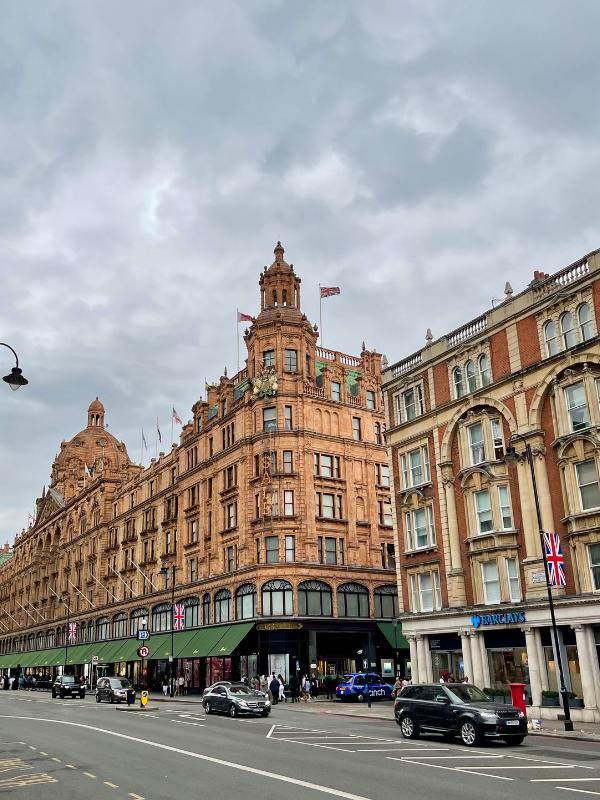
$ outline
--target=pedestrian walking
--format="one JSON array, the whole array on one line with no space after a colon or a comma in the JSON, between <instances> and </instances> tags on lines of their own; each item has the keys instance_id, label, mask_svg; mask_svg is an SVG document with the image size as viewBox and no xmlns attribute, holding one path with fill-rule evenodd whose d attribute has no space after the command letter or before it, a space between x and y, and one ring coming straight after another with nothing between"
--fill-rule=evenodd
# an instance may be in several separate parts
<instances>
[{"instance_id":1,"label":"pedestrian walking","mask_svg":"<svg viewBox=\"0 0 600 800\"><path fill-rule=\"evenodd\" d=\"M312 675L310 682L310 693L312 698L316 700L317 699L319 690L318 681L315 675Z\"/></svg>"},{"instance_id":2,"label":"pedestrian walking","mask_svg":"<svg viewBox=\"0 0 600 800\"><path fill-rule=\"evenodd\" d=\"M285 694L285 686L283 676L280 674L277 676L279 684L279 693L278 698L279 702L287 702L287 698Z\"/></svg>"},{"instance_id":3,"label":"pedestrian walking","mask_svg":"<svg viewBox=\"0 0 600 800\"><path fill-rule=\"evenodd\" d=\"M162 690L165 697L168 695L169 689L169 683L165 675L162 680Z\"/></svg>"},{"instance_id":4,"label":"pedestrian walking","mask_svg":"<svg viewBox=\"0 0 600 800\"><path fill-rule=\"evenodd\" d=\"M311 685L308 676L304 675L303 677L301 686L302 690L302 698L304 702L308 702L310 699L310 695Z\"/></svg>"},{"instance_id":5,"label":"pedestrian walking","mask_svg":"<svg viewBox=\"0 0 600 800\"><path fill-rule=\"evenodd\" d=\"M181 696L184 694L185 680L184 676L180 675L177 682L177 690L179 695Z\"/></svg>"},{"instance_id":6,"label":"pedestrian walking","mask_svg":"<svg viewBox=\"0 0 600 800\"><path fill-rule=\"evenodd\" d=\"M403 686L403 684L400 678L400 676L398 676L393 686L392 693L392 697L395 698L397 697Z\"/></svg>"},{"instance_id":7,"label":"pedestrian walking","mask_svg":"<svg viewBox=\"0 0 600 800\"><path fill-rule=\"evenodd\" d=\"M291 698L292 703L296 703L299 702L300 681L296 675L292 674L289 681L289 687Z\"/></svg>"},{"instance_id":8,"label":"pedestrian walking","mask_svg":"<svg viewBox=\"0 0 600 800\"><path fill-rule=\"evenodd\" d=\"M272 673L271 679L269 685L269 689L272 697L271 701L273 705L277 704L279 701L279 689L280 685L275 673Z\"/></svg>"}]
</instances>

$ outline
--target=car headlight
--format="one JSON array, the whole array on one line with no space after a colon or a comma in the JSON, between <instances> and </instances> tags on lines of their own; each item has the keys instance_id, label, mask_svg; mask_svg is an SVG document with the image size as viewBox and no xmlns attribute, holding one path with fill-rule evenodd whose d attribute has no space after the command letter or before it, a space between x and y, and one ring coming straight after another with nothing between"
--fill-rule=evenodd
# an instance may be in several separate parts
<instances>
[{"instance_id":1,"label":"car headlight","mask_svg":"<svg viewBox=\"0 0 600 800\"><path fill-rule=\"evenodd\" d=\"M271 705L271 703L269 699L267 699L266 698L265 703L266 706Z\"/></svg>"},{"instance_id":2,"label":"car headlight","mask_svg":"<svg viewBox=\"0 0 600 800\"><path fill-rule=\"evenodd\" d=\"M247 706L247 701L243 700L238 700L239 705L243 706Z\"/></svg>"},{"instance_id":3,"label":"car headlight","mask_svg":"<svg viewBox=\"0 0 600 800\"><path fill-rule=\"evenodd\" d=\"M479 712L479 713L481 717L489 719L497 719L498 717L497 713L493 711L489 711L483 710Z\"/></svg>"}]
</instances>

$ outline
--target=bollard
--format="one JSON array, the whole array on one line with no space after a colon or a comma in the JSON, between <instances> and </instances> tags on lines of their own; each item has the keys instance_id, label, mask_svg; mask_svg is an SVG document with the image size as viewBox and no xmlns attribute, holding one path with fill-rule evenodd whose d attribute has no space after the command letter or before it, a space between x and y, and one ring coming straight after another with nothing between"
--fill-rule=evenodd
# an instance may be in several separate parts
<instances>
[{"instance_id":1,"label":"bollard","mask_svg":"<svg viewBox=\"0 0 600 800\"><path fill-rule=\"evenodd\" d=\"M148 691L145 690L140 692L140 707L143 708L145 707L148 701Z\"/></svg>"}]
</instances>

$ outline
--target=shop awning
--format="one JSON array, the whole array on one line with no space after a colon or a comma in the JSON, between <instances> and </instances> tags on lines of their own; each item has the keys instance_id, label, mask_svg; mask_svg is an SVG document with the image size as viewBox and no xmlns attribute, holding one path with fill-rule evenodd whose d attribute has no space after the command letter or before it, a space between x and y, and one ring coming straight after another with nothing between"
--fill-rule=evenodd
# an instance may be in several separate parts
<instances>
[{"instance_id":1,"label":"shop awning","mask_svg":"<svg viewBox=\"0 0 600 800\"><path fill-rule=\"evenodd\" d=\"M377 626L388 642L393 649L408 649L409 647L408 641L402 633L402 628L400 623L386 622L381 622L377 621Z\"/></svg>"},{"instance_id":2,"label":"shop awning","mask_svg":"<svg viewBox=\"0 0 600 800\"><path fill-rule=\"evenodd\" d=\"M111 663L131 661L139 659L136 652L141 643L135 639L125 639L114 642L108 642L99 654L99 659L104 663Z\"/></svg>"},{"instance_id":3,"label":"shop awning","mask_svg":"<svg viewBox=\"0 0 600 800\"><path fill-rule=\"evenodd\" d=\"M236 648L254 626L254 623L250 622L248 623L240 623L229 626L225 630L222 636L206 655L209 656L230 656Z\"/></svg>"},{"instance_id":4,"label":"shop awning","mask_svg":"<svg viewBox=\"0 0 600 800\"><path fill-rule=\"evenodd\" d=\"M67 665L75 665L86 664L89 660L87 655L90 650L90 644L85 645L74 645L66 648L67 654ZM64 655L62 660L64 662Z\"/></svg>"}]
</instances>

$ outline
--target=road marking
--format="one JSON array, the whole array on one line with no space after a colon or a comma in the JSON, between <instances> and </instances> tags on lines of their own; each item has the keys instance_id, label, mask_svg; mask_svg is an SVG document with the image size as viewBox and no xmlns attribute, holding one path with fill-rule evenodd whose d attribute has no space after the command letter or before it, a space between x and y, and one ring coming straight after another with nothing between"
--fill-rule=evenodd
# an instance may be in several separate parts
<instances>
[{"instance_id":1,"label":"road marking","mask_svg":"<svg viewBox=\"0 0 600 800\"><path fill-rule=\"evenodd\" d=\"M66 764L65 767L71 769L76 769L76 767L75 766L70 764Z\"/></svg>"},{"instance_id":2,"label":"road marking","mask_svg":"<svg viewBox=\"0 0 600 800\"><path fill-rule=\"evenodd\" d=\"M108 781L104 781L104 784L114 789L120 788L119 787L119 786L115 784Z\"/></svg>"},{"instance_id":3,"label":"road marking","mask_svg":"<svg viewBox=\"0 0 600 800\"><path fill-rule=\"evenodd\" d=\"M129 796L135 800L145 800L145 798L137 794L133 793L129 793Z\"/></svg>"},{"instance_id":4,"label":"road marking","mask_svg":"<svg viewBox=\"0 0 600 800\"><path fill-rule=\"evenodd\" d=\"M422 759L449 760L460 760L481 759L481 753L476 755L443 756L416 755L412 757L412 760ZM490 758L501 759L506 757L503 755L493 755L483 754ZM488 768L494 768L492 765Z\"/></svg>"},{"instance_id":5,"label":"road marking","mask_svg":"<svg viewBox=\"0 0 600 800\"><path fill-rule=\"evenodd\" d=\"M564 782L587 782L600 781L600 778L595 777L596 778L566 778L560 779ZM556 778L551 779L530 779L530 782L556 782Z\"/></svg>"},{"instance_id":6,"label":"road marking","mask_svg":"<svg viewBox=\"0 0 600 800\"><path fill-rule=\"evenodd\" d=\"M413 761L404 757L398 758L388 756L387 759L398 761L405 763L411 763L416 765L448 770L458 772L462 772L465 774L481 775L488 778L498 779L508 781L514 781L514 778L503 776L489 775L489 774L474 772L470 772L459 767L452 767L420 761Z\"/></svg>"},{"instance_id":7,"label":"road marking","mask_svg":"<svg viewBox=\"0 0 600 800\"><path fill-rule=\"evenodd\" d=\"M48 756L48 753L43 751L39 751L39 753L43 756Z\"/></svg>"},{"instance_id":8,"label":"road marking","mask_svg":"<svg viewBox=\"0 0 600 800\"><path fill-rule=\"evenodd\" d=\"M363 748L358 748L355 752L400 752L405 751L414 752L416 748L414 747L408 747L404 748L398 747L400 748L371 748L367 749ZM430 750L443 749L447 749L445 748L429 748Z\"/></svg>"},{"instance_id":9,"label":"road marking","mask_svg":"<svg viewBox=\"0 0 600 800\"><path fill-rule=\"evenodd\" d=\"M596 795L600 795L600 792L596 792L591 790L577 789L579 788L571 787L557 786L554 788L558 789L575 792Z\"/></svg>"},{"instance_id":10,"label":"road marking","mask_svg":"<svg viewBox=\"0 0 600 800\"><path fill-rule=\"evenodd\" d=\"M36 751L34 750L38 749L34 746L28 745L29 749Z\"/></svg>"},{"instance_id":11,"label":"road marking","mask_svg":"<svg viewBox=\"0 0 600 800\"><path fill-rule=\"evenodd\" d=\"M96 779L96 775L93 774L89 772L83 772L84 775L92 779Z\"/></svg>"},{"instance_id":12,"label":"road marking","mask_svg":"<svg viewBox=\"0 0 600 800\"><path fill-rule=\"evenodd\" d=\"M349 800L372 800L364 796L351 793L331 787L303 780L215 757L179 748L161 743L90 725L63 720L45 718L25 717L14 715L0 715L1 718L23 721L45 722L56 725L66 725L92 731L115 738L120 738L159 749L193 758L228 768L261 776L280 782L311 789L317 792ZM509 778L502 778L506 780L513 780Z\"/></svg>"},{"instance_id":13,"label":"road marking","mask_svg":"<svg viewBox=\"0 0 600 800\"><path fill-rule=\"evenodd\" d=\"M267 732L266 738L271 738L271 736L273 732L277 727L276 723L275 725L274 723L273 726L272 724L268 733Z\"/></svg>"},{"instance_id":14,"label":"road marking","mask_svg":"<svg viewBox=\"0 0 600 800\"><path fill-rule=\"evenodd\" d=\"M204 727L205 725L201 723L192 722L181 720L170 720L171 722L179 724L192 725L190 726Z\"/></svg>"},{"instance_id":15,"label":"road marking","mask_svg":"<svg viewBox=\"0 0 600 800\"><path fill-rule=\"evenodd\" d=\"M490 769L497 770L534 769L538 770L543 769L575 768L574 765L552 766L545 765L537 767L535 766L520 766L494 765L465 765L463 769Z\"/></svg>"}]
</instances>

